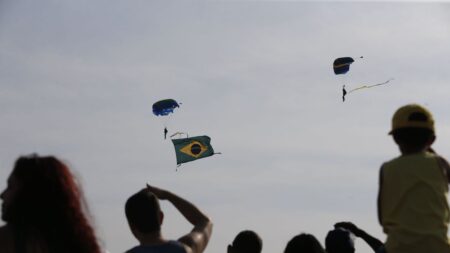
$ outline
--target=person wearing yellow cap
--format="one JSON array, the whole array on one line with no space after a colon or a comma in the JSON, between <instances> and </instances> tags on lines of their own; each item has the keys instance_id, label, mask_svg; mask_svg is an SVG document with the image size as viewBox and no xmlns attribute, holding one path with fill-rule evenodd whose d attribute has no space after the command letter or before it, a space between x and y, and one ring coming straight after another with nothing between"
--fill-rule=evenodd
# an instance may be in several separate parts
<instances>
[{"instance_id":1,"label":"person wearing yellow cap","mask_svg":"<svg viewBox=\"0 0 450 253\"><path fill-rule=\"evenodd\" d=\"M385 247L386 253L450 253L450 245L447 235L450 211L447 199L450 166L446 160L435 153L431 146L436 139L433 115L425 108L417 104L409 104L399 108L393 116L390 134L399 148L401 155L383 164L380 171L378 202L378 218L387 236Z\"/></svg>"}]
</instances>

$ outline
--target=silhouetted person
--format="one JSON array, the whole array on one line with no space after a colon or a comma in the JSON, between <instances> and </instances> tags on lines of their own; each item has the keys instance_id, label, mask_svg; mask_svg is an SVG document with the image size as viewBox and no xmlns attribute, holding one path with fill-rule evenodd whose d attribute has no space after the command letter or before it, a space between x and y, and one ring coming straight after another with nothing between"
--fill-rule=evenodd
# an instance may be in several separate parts
<instances>
[{"instance_id":1,"label":"silhouetted person","mask_svg":"<svg viewBox=\"0 0 450 253\"><path fill-rule=\"evenodd\" d=\"M354 242L350 232L344 229L340 228L336 228L336 229L329 231L326 237L325 242L325 248L327 253L355 253Z\"/></svg>"},{"instance_id":2,"label":"silhouetted person","mask_svg":"<svg viewBox=\"0 0 450 253\"><path fill-rule=\"evenodd\" d=\"M86 216L83 195L67 165L52 156L41 157L36 155L19 157L8 180L7 188L1 193L2 205L2 219L7 223L0 228L0 253L100 253L101 251L93 230Z\"/></svg>"},{"instance_id":3,"label":"silhouetted person","mask_svg":"<svg viewBox=\"0 0 450 253\"><path fill-rule=\"evenodd\" d=\"M382 242L350 222L340 222L333 225L337 229L343 229L347 230L353 234L353 235L362 239L372 248L374 252L380 252L380 251L384 246ZM339 252L345 253L346 252L354 252L354 250L352 251L336 251L332 249L329 248L333 246L332 245L328 246L326 243L326 248L328 253ZM347 240L353 240L349 234L349 239L344 239Z\"/></svg>"},{"instance_id":4,"label":"silhouetted person","mask_svg":"<svg viewBox=\"0 0 450 253\"><path fill-rule=\"evenodd\" d=\"M342 99L344 103L345 101L345 97L347 93L346 88L345 90L345 85L343 85L342 92L343 96L342 94Z\"/></svg>"},{"instance_id":5,"label":"silhouetted person","mask_svg":"<svg viewBox=\"0 0 450 253\"><path fill-rule=\"evenodd\" d=\"M388 253L415 253L433 252L446 253L450 252L450 245L447 236L450 212L447 200L448 184L448 174L449 164L432 150L431 146L435 140L434 120L430 112L422 106L415 104L409 104L398 109L392 117L392 127L390 132L399 148L402 155L383 164L380 170L380 174L378 202L378 214L379 220L387 237L385 248Z\"/></svg>"},{"instance_id":6,"label":"silhouetted person","mask_svg":"<svg viewBox=\"0 0 450 253\"><path fill-rule=\"evenodd\" d=\"M231 245L228 245L228 249L227 252L230 253L261 253L262 249L262 239L253 231L247 230L243 230L245 231L242 231L236 236Z\"/></svg>"},{"instance_id":7,"label":"silhouetted person","mask_svg":"<svg viewBox=\"0 0 450 253\"><path fill-rule=\"evenodd\" d=\"M314 235L302 233L292 238L288 243L284 251L284 253L326 253L319 241L313 236Z\"/></svg>"},{"instance_id":8,"label":"silhouetted person","mask_svg":"<svg viewBox=\"0 0 450 253\"><path fill-rule=\"evenodd\" d=\"M166 127L164 129L164 138L165 140L168 132L168 131Z\"/></svg>"},{"instance_id":9,"label":"silhouetted person","mask_svg":"<svg viewBox=\"0 0 450 253\"><path fill-rule=\"evenodd\" d=\"M200 253L204 251L206 247L212 232L212 223L209 218L205 215L194 205L171 192L147 185L147 188L143 189L130 197L125 204L125 212L131 231L138 241L141 244L127 251L129 253ZM159 200L167 200L174 205L181 214L194 226L192 230L177 240L168 240L163 237L161 233L161 226L163 222L164 215L160 208Z\"/></svg>"}]
</instances>

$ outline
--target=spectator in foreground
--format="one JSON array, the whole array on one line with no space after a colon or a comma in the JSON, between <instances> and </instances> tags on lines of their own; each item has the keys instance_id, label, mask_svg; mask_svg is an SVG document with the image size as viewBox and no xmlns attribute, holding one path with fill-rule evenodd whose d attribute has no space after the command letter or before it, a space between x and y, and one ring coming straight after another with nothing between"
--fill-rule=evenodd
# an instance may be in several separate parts
<instances>
[{"instance_id":1,"label":"spectator in foreground","mask_svg":"<svg viewBox=\"0 0 450 253\"><path fill-rule=\"evenodd\" d=\"M0 228L0 253L101 253L100 248L91 225L90 225L85 213L86 209L85 202L80 189L66 164L52 156L45 156L31 155L18 158L10 175L7 182L7 187L0 196L3 201L1 219L7 223Z\"/></svg>"},{"instance_id":2,"label":"spectator in foreground","mask_svg":"<svg viewBox=\"0 0 450 253\"><path fill-rule=\"evenodd\" d=\"M352 223L350 222L340 222L333 225L337 229L344 229L350 232L355 236L360 238L364 240L373 250L375 252L380 252L383 248L384 246L382 242L369 234ZM344 253L348 252L350 253L355 251L354 244L352 243L350 244L354 247L348 247L349 251L338 251L334 250L333 245L333 244L330 239L330 245L327 244L328 241L326 239L326 249L328 253L332 253L334 252L338 253L340 252ZM345 245L345 241L354 241L351 235L348 235L348 238L346 238L342 241ZM340 243L338 242L334 242L338 244Z\"/></svg>"},{"instance_id":3,"label":"spectator in foreground","mask_svg":"<svg viewBox=\"0 0 450 253\"><path fill-rule=\"evenodd\" d=\"M166 190L147 185L147 187L133 195L128 199L125 205L125 211L129 226L133 234L139 242L139 245L127 251L129 253L202 253L206 248L212 232L212 221L194 205L178 196ZM191 231L177 240L168 240L163 237L161 231L164 216L159 204L159 200L167 200L174 205L183 216L194 226Z\"/></svg>"},{"instance_id":4,"label":"spectator in foreground","mask_svg":"<svg viewBox=\"0 0 450 253\"><path fill-rule=\"evenodd\" d=\"M325 253L325 251L320 243L313 235L309 234L302 233L292 238L288 243L284 251L284 253Z\"/></svg>"},{"instance_id":5,"label":"spectator in foreground","mask_svg":"<svg viewBox=\"0 0 450 253\"><path fill-rule=\"evenodd\" d=\"M249 230L244 230L239 233L234 239L232 244L228 245L228 249L227 252L230 253L261 253L262 249L262 240L258 235L258 234L253 231Z\"/></svg>"},{"instance_id":6,"label":"spectator in foreground","mask_svg":"<svg viewBox=\"0 0 450 253\"><path fill-rule=\"evenodd\" d=\"M387 237L385 248L388 253L418 253L429 252L450 253L450 245L447 236L450 213L447 199L449 166L446 160L435 153L431 148L436 138L433 116L428 110L418 104L409 104L398 109L392 117L392 127L390 133L400 150L401 155L383 164L380 170L378 205L378 214L379 220Z\"/></svg>"},{"instance_id":7,"label":"spectator in foreground","mask_svg":"<svg viewBox=\"0 0 450 253\"><path fill-rule=\"evenodd\" d=\"M353 253L355 252L354 241L351 234L348 230L341 228L336 228L330 231L329 231L326 237L325 242L325 248L327 253Z\"/></svg>"}]
</instances>

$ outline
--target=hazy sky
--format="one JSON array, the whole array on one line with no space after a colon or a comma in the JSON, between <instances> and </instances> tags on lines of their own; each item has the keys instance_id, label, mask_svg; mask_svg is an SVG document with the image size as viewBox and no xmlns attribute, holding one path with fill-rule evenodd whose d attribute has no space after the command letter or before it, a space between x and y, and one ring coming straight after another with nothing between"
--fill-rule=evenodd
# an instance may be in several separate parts
<instances>
[{"instance_id":1,"label":"hazy sky","mask_svg":"<svg viewBox=\"0 0 450 253\"><path fill-rule=\"evenodd\" d=\"M55 155L68 162L82 184L99 238L110 252L123 252L137 243L129 231L123 209L125 199L148 183L169 189L193 202L212 218L215 224L212 238L206 252L223 252L238 232L244 229L256 230L264 240L263 252L282 252L288 240L300 232L313 233L323 244L325 235L336 221L351 221L381 239L386 238L377 222L376 203L379 165L399 154L388 134L391 116L399 106L413 102L425 105L434 113L437 126L436 150L450 159L450 70L450 3L375 2L371 3L272 1L130 1L90 0L69 1L0 0L0 189L4 188L15 159L20 155L34 153ZM164 98L172 98L183 104L167 123L170 134L178 131L210 136L215 150L223 154L185 164L176 171L175 153L171 141L163 139L163 121L152 114L152 103ZM192 228L170 204L162 203L166 216L163 232L168 238L178 238ZM334 58L351 55L355 60L347 77L333 75L332 64ZM345 104L341 98L341 86L346 83L348 89L382 82L395 77L389 84L348 94ZM371 249L358 239L358 252L369 253Z\"/></svg>"}]
</instances>

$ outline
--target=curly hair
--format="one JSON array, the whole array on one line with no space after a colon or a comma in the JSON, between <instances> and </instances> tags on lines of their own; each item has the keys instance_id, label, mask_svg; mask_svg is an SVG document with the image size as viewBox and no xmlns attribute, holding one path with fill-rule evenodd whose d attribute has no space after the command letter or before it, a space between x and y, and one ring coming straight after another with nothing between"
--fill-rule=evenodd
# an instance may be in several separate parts
<instances>
[{"instance_id":1,"label":"curly hair","mask_svg":"<svg viewBox=\"0 0 450 253\"><path fill-rule=\"evenodd\" d=\"M86 216L85 204L83 195L67 165L52 156L40 157L36 154L17 158L12 174L20 185L19 190L11 205L12 211L8 223L13 229L15 244L15 251L20 253L37 252L55 253L59 252L78 253L100 253L100 248L93 229Z\"/></svg>"}]
</instances>

